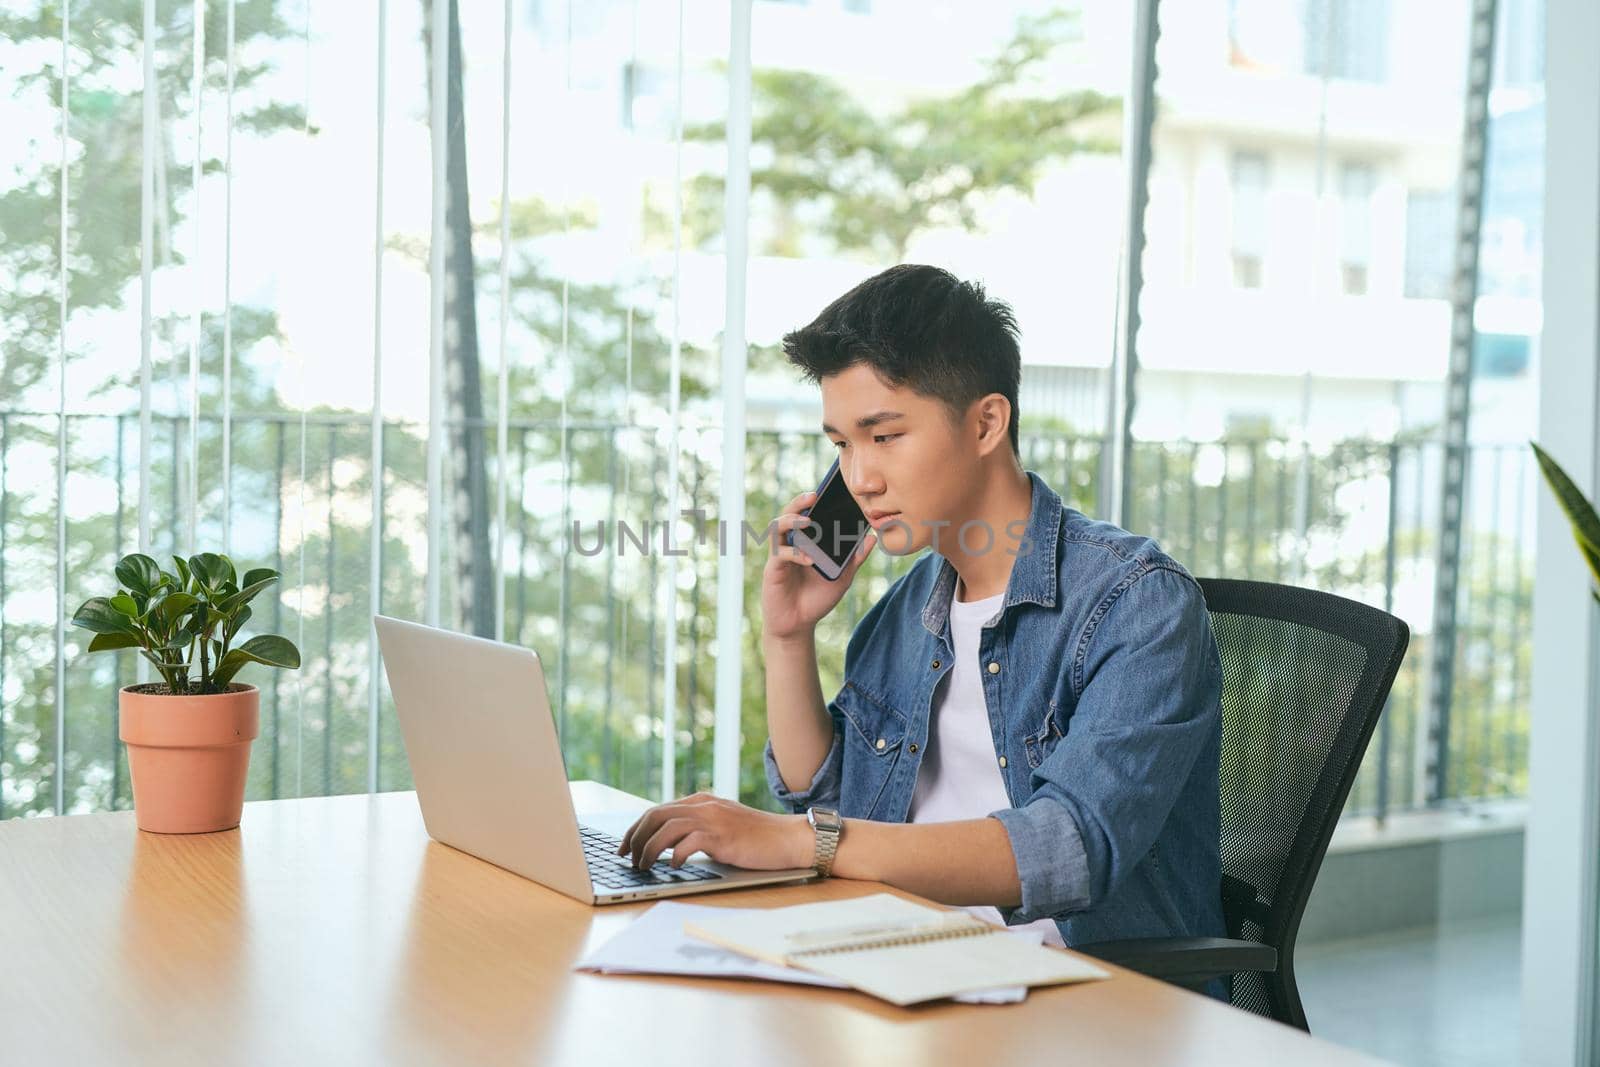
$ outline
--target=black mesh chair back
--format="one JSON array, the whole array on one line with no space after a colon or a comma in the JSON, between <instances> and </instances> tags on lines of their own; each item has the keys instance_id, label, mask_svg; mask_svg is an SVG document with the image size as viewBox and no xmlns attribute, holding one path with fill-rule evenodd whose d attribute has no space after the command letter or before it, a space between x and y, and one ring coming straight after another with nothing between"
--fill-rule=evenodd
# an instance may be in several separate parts
<instances>
[{"instance_id":1,"label":"black mesh chair back","mask_svg":"<svg viewBox=\"0 0 1600 1067\"><path fill-rule=\"evenodd\" d=\"M1326 593L1277 584L1227 579L1201 579L1223 667L1220 784L1224 913L1230 938L1273 946L1278 960L1275 970L1232 974L1231 1001L1238 1007L1308 1029L1293 973L1293 946L1314 880L1409 642L1407 624L1382 610Z\"/></svg>"}]
</instances>

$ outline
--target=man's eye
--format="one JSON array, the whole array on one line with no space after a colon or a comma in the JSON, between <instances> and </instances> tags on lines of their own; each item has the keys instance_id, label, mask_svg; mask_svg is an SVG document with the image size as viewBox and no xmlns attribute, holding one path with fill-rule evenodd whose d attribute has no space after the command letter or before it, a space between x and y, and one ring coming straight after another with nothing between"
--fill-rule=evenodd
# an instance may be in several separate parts
<instances>
[{"instance_id":1,"label":"man's eye","mask_svg":"<svg viewBox=\"0 0 1600 1067\"><path fill-rule=\"evenodd\" d=\"M874 442L881 444L899 437L902 433L890 433L892 434L876 435L874 437Z\"/></svg>"},{"instance_id":2,"label":"man's eye","mask_svg":"<svg viewBox=\"0 0 1600 1067\"><path fill-rule=\"evenodd\" d=\"M843 441L833 441L832 444L838 449L842 449L847 443Z\"/></svg>"}]
</instances>

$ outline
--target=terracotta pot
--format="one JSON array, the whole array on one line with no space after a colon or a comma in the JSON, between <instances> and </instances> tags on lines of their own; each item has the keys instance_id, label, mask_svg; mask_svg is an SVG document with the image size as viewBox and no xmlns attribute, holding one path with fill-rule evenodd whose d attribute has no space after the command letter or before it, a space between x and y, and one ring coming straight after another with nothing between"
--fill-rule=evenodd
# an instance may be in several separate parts
<instances>
[{"instance_id":1,"label":"terracotta pot","mask_svg":"<svg viewBox=\"0 0 1600 1067\"><path fill-rule=\"evenodd\" d=\"M232 829L240 823L251 745L259 730L259 689L235 682L229 692L209 695L178 695L139 691L160 686L128 686L119 691L120 736L127 746L137 825L142 830L160 833L204 833Z\"/></svg>"}]
</instances>

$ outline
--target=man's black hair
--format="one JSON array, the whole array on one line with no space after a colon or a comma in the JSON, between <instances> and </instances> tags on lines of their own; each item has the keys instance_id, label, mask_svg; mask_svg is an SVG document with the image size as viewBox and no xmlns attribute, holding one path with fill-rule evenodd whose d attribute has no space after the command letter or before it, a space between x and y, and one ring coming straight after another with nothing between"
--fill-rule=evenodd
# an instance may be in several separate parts
<instances>
[{"instance_id":1,"label":"man's black hair","mask_svg":"<svg viewBox=\"0 0 1600 1067\"><path fill-rule=\"evenodd\" d=\"M1019 333L1012 309L1002 301L987 299L982 285L962 281L941 268L903 263L871 277L831 303L812 323L783 337L784 355L814 383L862 363L892 385L940 400L959 418L975 400L992 393L1002 394L1011 405L1009 435L1014 454L1021 455L1018 443Z\"/></svg>"}]
</instances>

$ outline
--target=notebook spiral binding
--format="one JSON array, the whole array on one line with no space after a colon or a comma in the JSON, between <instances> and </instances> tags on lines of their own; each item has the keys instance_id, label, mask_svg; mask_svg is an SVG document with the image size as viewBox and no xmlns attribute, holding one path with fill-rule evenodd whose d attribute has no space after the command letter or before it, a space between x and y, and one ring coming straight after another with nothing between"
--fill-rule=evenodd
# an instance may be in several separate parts
<instances>
[{"instance_id":1,"label":"notebook spiral binding","mask_svg":"<svg viewBox=\"0 0 1600 1067\"><path fill-rule=\"evenodd\" d=\"M816 956L931 942L941 940L1004 932L1001 928L974 918L969 922L959 922L937 929L905 934L861 938L840 944L793 951L790 956Z\"/></svg>"}]
</instances>

